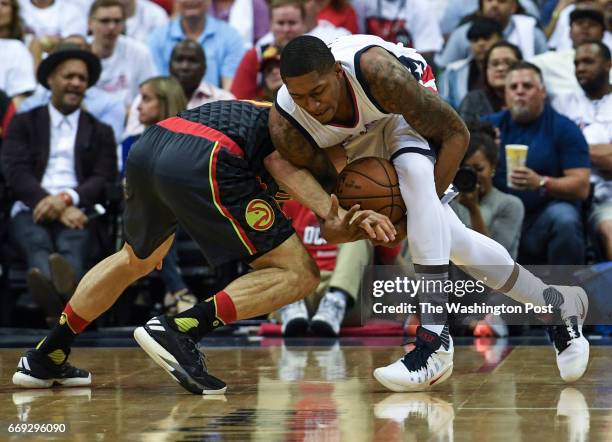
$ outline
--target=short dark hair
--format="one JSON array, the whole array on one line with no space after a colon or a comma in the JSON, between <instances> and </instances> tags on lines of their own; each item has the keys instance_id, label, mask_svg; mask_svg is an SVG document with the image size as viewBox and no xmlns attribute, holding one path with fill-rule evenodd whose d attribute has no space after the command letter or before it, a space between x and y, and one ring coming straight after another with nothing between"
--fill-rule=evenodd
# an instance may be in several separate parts
<instances>
[{"instance_id":1,"label":"short dark hair","mask_svg":"<svg viewBox=\"0 0 612 442\"><path fill-rule=\"evenodd\" d=\"M495 133L492 125L486 122L475 121L468 123L468 128L470 132L470 141L468 148L464 157L464 161L473 156L476 152L481 151L494 168L497 164L499 155L499 149L495 141Z\"/></svg>"},{"instance_id":2,"label":"short dark hair","mask_svg":"<svg viewBox=\"0 0 612 442\"><path fill-rule=\"evenodd\" d=\"M587 45L594 45L598 47L601 55L604 60L607 61L611 61L611 52L607 45L601 41L597 40L591 40L580 43L576 48L576 51L579 47Z\"/></svg>"},{"instance_id":3,"label":"short dark hair","mask_svg":"<svg viewBox=\"0 0 612 442\"><path fill-rule=\"evenodd\" d=\"M510 67L508 70L507 75L514 71L523 70L530 70L536 73L539 78L541 83L544 84L543 76L542 72L540 68L534 64L523 60Z\"/></svg>"},{"instance_id":4,"label":"short dark hair","mask_svg":"<svg viewBox=\"0 0 612 442\"><path fill-rule=\"evenodd\" d=\"M503 30L500 24L496 20L486 17L475 17L472 21L469 29L467 33L468 40L472 41L477 40L483 38L489 38L493 35L498 34L496 35L502 36Z\"/></svg>"},{"instance_id":5,"label":"short dark hair","mask_svg":"<svg viewBox=\"0 0 612 442\"><path fill-rule=\"evenodd\" d=\"M280 72L283 79L290 77L294 77L304 75L314 71L322 73L332 69L335 63L335 59L329 47L323 41L316 37L307 35L302 35L291 40L283 49L280 62Z\"/></svg>"},{"instance_id":6,"label":"short dark hair","mask_svg":"<svg viewBox=\"0 0 612 442\"><path fill-rule=\"evenodd\" d=\"M95 0L91 5L89 11L88 18L93 18L94 14L96 13L98 9L103 8L117 7L121 9L123 17L123 19L126 19L126 14L124 4L117 0Z\"/></svg>"}]
</instances>

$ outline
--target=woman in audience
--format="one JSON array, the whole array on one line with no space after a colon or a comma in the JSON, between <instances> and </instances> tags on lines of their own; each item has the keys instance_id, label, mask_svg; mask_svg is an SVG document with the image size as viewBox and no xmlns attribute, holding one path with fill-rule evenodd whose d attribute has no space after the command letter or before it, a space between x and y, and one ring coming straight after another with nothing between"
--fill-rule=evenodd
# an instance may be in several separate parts
<instances>
[{"instance_id":1,"label":"woman in audience","mask_svg":"<svg viewBox=\"0 0 612 442\"><path fill-rule=\"evenodd\" d=\"M0 38L7 39L14 39L24 41L24 35L23 24L19 14L19 5L17 0L0 0Z\"/></svg>"},{"instance_id":2,"label":"woman in audience","mask_svg":"<svg viewBox=\"0 0 612 442\"><path fill-rule=\"evenodd\" d=\"M522 59L522 55L520 50L517 46L505 41L500 41L492 46L487 53L484 60L485 70L485 88L473 90L468 93L460 104L458 112L466 121L478 121L480 117L500 111L505 105L504 99L505 91L505 78L509 68L514 64Z\"/></svg>"},{"instance_id":3,"label":"woman in audience","mask_svg":"<svg viewBox=\"0 0 612 442\"><path fill-rule=\"evenodd\" d=\"M140 85L140 93L142 99L138 107L140 123L147 128L186 109L187 105L187 99L179 82L173 77L154 77L147 80ZM197 302L197 298L190 292L179 271L177 251L175 242L164 259L160 274L166 288L166 295L164 299L164 305L168 311L176 312L186 310ZM140 136L139 134L126 138L122 144L122 151L124 170L128 154L130 149Z\"/></svg>"}]
</instances>

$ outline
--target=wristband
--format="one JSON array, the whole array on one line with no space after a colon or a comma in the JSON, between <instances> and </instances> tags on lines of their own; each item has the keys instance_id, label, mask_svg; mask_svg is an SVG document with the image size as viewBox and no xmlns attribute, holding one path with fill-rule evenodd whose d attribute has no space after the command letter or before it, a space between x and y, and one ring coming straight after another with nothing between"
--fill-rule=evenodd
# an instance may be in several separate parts
<instances>
[{"instance_id":1,"label":"wristband","mask_svg":"<svg viewBox=\"0 0 612 442\"><path fill-rule=\"evenodd\" d=\"M72 205L73 203L71 196L66 192L62 192L57 195L60 197L67 207Z\"/></svg>"}]
</instances>

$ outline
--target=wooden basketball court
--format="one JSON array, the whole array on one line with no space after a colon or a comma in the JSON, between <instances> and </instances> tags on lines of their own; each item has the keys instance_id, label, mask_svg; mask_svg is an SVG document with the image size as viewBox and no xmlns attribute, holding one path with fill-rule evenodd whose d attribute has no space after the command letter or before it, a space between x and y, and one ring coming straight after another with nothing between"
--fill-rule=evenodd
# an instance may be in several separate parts
<instances>
[{"instance_id":1,"label":"wooden basketball court","mask_svg":"<svg viewBox=\"0 0 612 442\"><path fill-rule=\"evenodd\" d=\"M385 342L378 339L371 342L333 341L324 346L295 345L281 340L252 341L247 345L216 347L206 350L210 371L228 382L228 392L222 396L194 396L183 390L139 348L75 348L70 362L92 371L93 385L89 388L38 390L21 390L14 388L10 381L22 349L0 349L0 440L155 441L216 441L220 440L287 441L425 441L481 440L510 441L612 441L612 346L592 345L590 366L585 377L574 385L565 385L558 376L552 348L548 346L513 346L503 342L492 346L482 341L456 347L453 377L435 390L425 393L390 393L371 378L373 369L392 361L403 353L397 341ZM8 432L10 424L65 424L65 432L20 434Z\"/></svg>"}]
</instances>

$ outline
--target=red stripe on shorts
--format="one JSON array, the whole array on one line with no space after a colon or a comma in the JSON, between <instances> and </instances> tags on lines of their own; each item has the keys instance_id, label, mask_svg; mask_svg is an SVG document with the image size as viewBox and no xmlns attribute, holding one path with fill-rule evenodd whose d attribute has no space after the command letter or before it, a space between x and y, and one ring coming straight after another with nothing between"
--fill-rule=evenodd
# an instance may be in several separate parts
<instances>
[{"instance_id":1,"label":"red stripe on shorts","mask_svg":"<svg viewBox=\"0 0 612 442\"><path fill-rule=\"evenodd\" d=\"M222 132L199 123L194 122L178 117L171 117L156 124L162 127L173 132L187 134L208 139L209 141L217 142L233 154L240 157L244 157L244 153L241 147L233 140Z\"/></svg>"}]
</instances>

